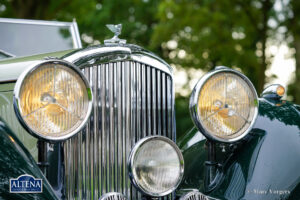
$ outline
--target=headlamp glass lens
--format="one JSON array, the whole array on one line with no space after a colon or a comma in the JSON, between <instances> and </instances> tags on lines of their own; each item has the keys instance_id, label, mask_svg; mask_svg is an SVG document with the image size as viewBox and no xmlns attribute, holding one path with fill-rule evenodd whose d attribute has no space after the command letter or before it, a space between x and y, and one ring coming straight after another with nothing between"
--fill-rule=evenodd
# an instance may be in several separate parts
<instances>
[{"instance_id":1,"label":"headlamp glass lens","mask_svg":"<svg viewBox=\"0 0 300 200\"><path fill-rule=\"evenodd\" d=\"M243 134L247 130L255 116L256 103L257 103L256 95L246 81L241 77L234 73L226 72L220 72L209 78L204 84L200 91L198 102L198 113L201 123L206 131L218 138L227 139L235 138Z\"/></svg>"},{"instance_id":2,"label":"headlamp glass lens","mask_svg":"<svg viewBox=\"0 0 300 200\"><path fill-rule=\"evenodd\" d=\"M69 134L80 126L88 113L89 100L90 100L88 89L85 83L76 71L70 68L61 64L45 64L31 71L24 79L20 88L19 99L19 106L21 115L27 126L35 132L43 136L58 137L64 136Z\"/></svg>"},{"instance_id":3,"label":"headlamp glass lens","mask_svg":"<svg viewBox=\"0 0 300 200\"><path fill-rule=\"evenodd\" d=\"M143 191L147 193L152 195L159 196L163 194L172 192L172 189L177 186L181 179L182 171L183 170L182 166L183 162L179 154L172 145L165 141L158 139L151 139L140 146L133 158L132 174L136 182Z\"/></svg>"}]
</instances>

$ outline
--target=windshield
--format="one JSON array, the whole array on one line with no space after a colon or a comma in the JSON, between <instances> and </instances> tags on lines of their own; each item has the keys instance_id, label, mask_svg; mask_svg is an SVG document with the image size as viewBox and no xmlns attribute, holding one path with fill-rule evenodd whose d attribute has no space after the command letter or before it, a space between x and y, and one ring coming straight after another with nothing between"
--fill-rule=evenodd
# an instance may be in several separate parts
<instances>
[{"instance_id":1,"label":"windshield","mask_svg":"<svg viewBox=\"0 0 300 200\"><path fill-rule=\"evenodd\" d=\"M6 54L0 53L0 60L9 56L26 56L51 52L71 49L76 48L80 48L81 44L78 31L76 22L70 23L60 22L44 21L32 20L28 20L6 19L0 18L0 52L4 52Z\"/></svg>"}]
</instances>

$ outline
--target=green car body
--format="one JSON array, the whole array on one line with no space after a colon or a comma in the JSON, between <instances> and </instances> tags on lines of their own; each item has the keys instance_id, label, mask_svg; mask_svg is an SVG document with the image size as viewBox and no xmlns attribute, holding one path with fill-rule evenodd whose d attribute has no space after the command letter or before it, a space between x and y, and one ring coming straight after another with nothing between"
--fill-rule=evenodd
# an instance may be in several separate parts
<instances>
[{"instance_id":1,"label":"green car body","mask_svg":"<svg viewBox=\"0 0 300 200\"><path fill-rule=\"evenodd\" d=\"M300 195L300 174L299 170L300 162L300 124L300 115L299 106L280 100L271 102L265 99L260 99L259 110L259 116L247 139L234 147L228 145L224 147L219 147L217 153L217 160L221 164L220 169L221 174L214 189L210 192L206 192L204 178L205 180L205 162L207 159L207 152L206 141L198 130L194 128L182 138L178 140L178 144L182 150L185 160L185 173L184 178L180 186L180 190L187 190L195 188L205 193L214 198L230 200L239 199L299 199ZM221 150L225 147L225 153Z\"/></svg>"},{"instance_id":2,"label":"green car body","mask_svg":"<svg viewBox=\"0 0 300 200\"><path fill-rule=\"evenodd\" d=\"M1 181L0 190L0 195L1 199L18 199L23 200L32 199L36 199L40 200L45 199L59 199L54 192L51 186L37 165L35 161L32 156L24 145L12 131L8 128L6 123L1 119L0 122L0 140L1 146L0 153L1 157L0 174ZM10 189L9 180L23 175L24 174L31 175L37 178L41 178L43 181L43 193L9 193Z\"/></svg>"},{"instance_id":3,"label":"green car body","mask_svg":"<svg viewBox=\"0 0 300 200\"><path fill-rule=\"evenodd\" d=\"M183 153L185 169L183 178L180 185L175 191L174 199L178 199L185 194L196 190L206 195L207 199L223 199L229 200L242 199L249 200L296 199L300 199L300 107L284 100L259 98L259 113L255 123L247 137L237 142L230 144L216 143L217 170L214 182L211 186L206 182L208 153L207 140L195 127L181 138L177 139L177 144ZM44 199L51 200L64 198L64 186L63 175L60 166L63 161L61 153L61 143L54 144L54 151L48 154L48 159L50 164L47 177L42 173L37 164L38 152L37 145L37 139L28 133L19 122L15 114L13 104L13 92L16 79L28 66L36 64L48 57L53 57L61 59L79 50L69 50L26 57L7 59L0 61L0 80L7 80L0 82L0 187L0 199ZM9 193L9 182L10 178L16 178L24 173L43 180L43 193Z\"/></svg>"}]
</instances>

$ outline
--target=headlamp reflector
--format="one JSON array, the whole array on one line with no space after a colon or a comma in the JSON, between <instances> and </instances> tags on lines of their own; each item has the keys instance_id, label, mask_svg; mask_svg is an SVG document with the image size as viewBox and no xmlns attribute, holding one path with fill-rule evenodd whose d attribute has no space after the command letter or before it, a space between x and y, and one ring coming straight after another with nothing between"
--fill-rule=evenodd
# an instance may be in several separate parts
<instances>
[{"instance_id":1,"label":"headlamp reflector","mask_svg":"<svg viewBox=\"0 0 300 200\"><path fill-rule=\"evenodd\" d=\"M92 104L91 105L92 98L89 86L84 76L74 67L70 64L62 61L48 61L42 63L26 72L19 78L15 88L15 109L21 121L30 132L39 137L49 140L62 140L70 137L77 132L78 132L89 116Z\"/></svg>"}]
</instances>

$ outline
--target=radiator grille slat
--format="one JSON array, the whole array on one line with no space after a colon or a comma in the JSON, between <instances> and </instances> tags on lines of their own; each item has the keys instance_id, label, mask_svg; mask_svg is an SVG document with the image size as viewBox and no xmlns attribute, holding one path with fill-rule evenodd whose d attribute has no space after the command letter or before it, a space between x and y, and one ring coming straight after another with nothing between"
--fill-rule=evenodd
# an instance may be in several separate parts
<instances>
[{"instance_id":1,"label":"radiator grille slat","mask_svg":"<svg viewBox=\"0 0 300 200\"><path fill-rule=\"evenodd\" d=\"M94 100L93 111L90 120L82 131L75 137L67 141L64 146L65 154L65 167L66 199L98 199L104 194L111 192L118 192L125 195L129 199L142 199L141 193L137 191L131 183L128 175L127 162L128 157L135 143L146 136L155 135L164 135L175 141L174 118L174 98L172 77L168 74L154 67L146 65L142 63L131 61L124 61L97 65L88 67L82 70L85 75L92 85L92 91L94 95ZM173 199L172 195L160 199Z\"/></svg>"}]
</instances>

